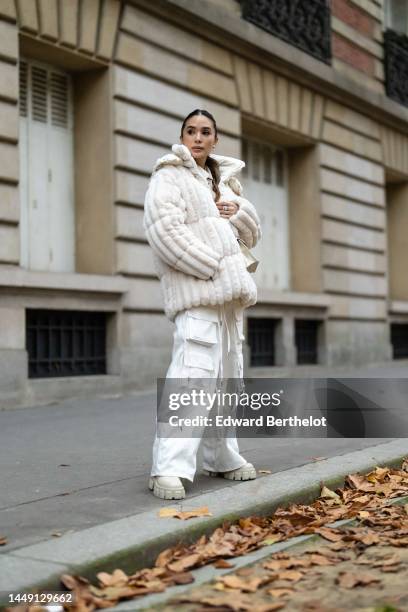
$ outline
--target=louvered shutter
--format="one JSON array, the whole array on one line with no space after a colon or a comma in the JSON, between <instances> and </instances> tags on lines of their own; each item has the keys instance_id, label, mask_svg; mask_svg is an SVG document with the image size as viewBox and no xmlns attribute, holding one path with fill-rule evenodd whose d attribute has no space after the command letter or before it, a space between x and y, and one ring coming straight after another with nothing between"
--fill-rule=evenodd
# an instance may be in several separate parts
<instances>
[{"instance_id":1,"label":"louvered shutter","mask_svg":"<svg viewBox=\"0 0 408 612\"><path fill-rule=\"evenodd\" d=\"M260 217L264 238L254 250L265 265L259 266L255 275L258 286L270 289L289 289L289 251L288 218L287 156L286 151L270 144L248 138L242 140L242 158L247 163L242 174L244 193L254 204Z\"/></svg>"},{"instance_id":2,"label":"louvered shutter","mask_svg":"<svg viewBox=\"0 0 408 612\"><path fill-rule=\"evenodd\" d=\"M70 76L50 66L22 58L19 65L20 85L19 101L20 117L20 164L21 234L21 265L30 269L62 271L74 271L74 251L75 239L74 216L73 153L73 116L72 85Z\"/></svg>"}]
</instances>

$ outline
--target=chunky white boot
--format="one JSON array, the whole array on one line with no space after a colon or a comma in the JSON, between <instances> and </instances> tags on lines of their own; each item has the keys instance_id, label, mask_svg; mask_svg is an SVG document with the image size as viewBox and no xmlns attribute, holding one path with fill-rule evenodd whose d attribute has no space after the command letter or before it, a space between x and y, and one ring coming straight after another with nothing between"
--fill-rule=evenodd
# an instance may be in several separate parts
<instances>
[{"instance_id":1,"label":"chunky white boot","mask_svg":"<svg viewBox=\"0 0 408 612\"><path fill-rule=\"evenodd\" d=\"M243 481L254 479L256 479L256 471L253 465L247 462L245 465L237 469L225 472L216 472L205 470L204 471L205 474L213 477L220 476L230 480Z\"/></svg>"},{"instance_id":2,"label":"chunky white boot","mask_svg":"<svg viewBox=\"0 0 408 612\"><path fill-rule=\"evenodd\" d=\"M154 495L162 499L181 499L185 498L185 490L179 477L171 476L154 476L149 479L149 489L152 490Z\"/></svg>"}]
</instances>

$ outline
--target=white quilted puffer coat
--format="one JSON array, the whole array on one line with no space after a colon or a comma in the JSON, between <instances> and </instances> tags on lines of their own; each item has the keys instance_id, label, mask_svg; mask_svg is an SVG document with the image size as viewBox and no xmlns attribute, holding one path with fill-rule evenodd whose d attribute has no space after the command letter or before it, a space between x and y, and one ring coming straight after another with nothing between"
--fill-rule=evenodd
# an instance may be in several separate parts
<instances>
[{"instance_id":1,"label":"white quilted puffer coat","mask_svg":"<svg viewBox=\"0 0 408 612\"><path fill-rule=\"evenodd\" d=\"M186 145L174 144L171 153L159 158L155 164L145 198L143 223L148 242L153 249L154 265L161 284L166 316L173 322L178 311L201 305L215 305L238 299L243 308L256 304L257 290L252 276L246 269L244 258L241 253L237 237L241 237L250 249L261 237L260 221L254 206L242 196L242 188L235 175L245 166L244 162L235 158L213 155L219 165L221 176L220 187L221 199L237 202L239 210L227 220L221 217L214 200L213 192Z\"/></svg>"}]
</instances>

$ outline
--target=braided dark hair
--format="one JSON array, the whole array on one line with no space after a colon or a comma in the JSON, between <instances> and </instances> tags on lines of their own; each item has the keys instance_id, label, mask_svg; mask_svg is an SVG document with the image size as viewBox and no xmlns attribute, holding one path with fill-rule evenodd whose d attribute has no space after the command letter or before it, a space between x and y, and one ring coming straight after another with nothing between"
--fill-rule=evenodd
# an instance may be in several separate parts
<instances>
[{"instance_id":1,"label":"braided dark hair","mask_svg":"<svg viewBox=\"0 0 408 612\"><path fill-rule=\"evenodd\" d=\"M216 201L218 201L220 197L220 193L219 186L221 176L218 163L215 159L208 156L206 160L206 164L211 172L213 189L216 197ZM218 133L216 122L212 114L207 111L203 109L195 109L185 117L181 128L181 132L180 137L182 138L184 129L189 119L194 116L202 115L208 118L213 124L215 132L215 136L217 137Z\"/></svg>"}]
</instances>

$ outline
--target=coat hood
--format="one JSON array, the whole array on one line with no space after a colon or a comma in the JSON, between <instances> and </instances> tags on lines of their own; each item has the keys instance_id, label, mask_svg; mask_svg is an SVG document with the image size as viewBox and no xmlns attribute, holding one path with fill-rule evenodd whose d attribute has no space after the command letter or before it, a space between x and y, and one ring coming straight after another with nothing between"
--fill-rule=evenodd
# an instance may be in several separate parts
<instances>
[{"instance_id":1,"label":"coat hood","mask_svg":"<svg viewBox=\"0 0 408 612\"><path fill-rule=\"evenodd\" d=\"M167 166L184 166L191 169L191 171L199 177L201 176L198 171L198 167L196 162L187 146L180 144L174 144L172 147L172 153L167 154L157 160L153 169L153 173L162 167ZM237 193L243 190L235 176L245 167L245 162L236 158L212 154L210 157L217 161L220 170L221 182L228 183Z\"/></svg>"}]
</instances>

